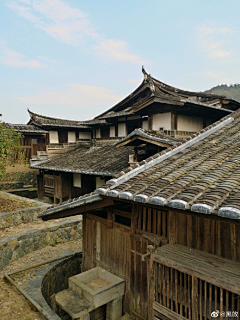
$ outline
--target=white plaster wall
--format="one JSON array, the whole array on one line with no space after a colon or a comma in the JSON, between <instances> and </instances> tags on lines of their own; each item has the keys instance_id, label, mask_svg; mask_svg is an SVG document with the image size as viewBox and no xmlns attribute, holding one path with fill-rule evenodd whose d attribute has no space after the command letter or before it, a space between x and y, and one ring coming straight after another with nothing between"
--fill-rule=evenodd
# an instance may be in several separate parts
<instances>
[{"instance_id":1,"label":"white plaster wall","mask_svg":"<svg viewBox=\"0 0 240 320\"><path fill-rule=\"evenodd\" d=\"M50 129L49 134L50 145L52 143L59 143L58 135L58 131L51 131Z\"/></svg>"},{"instance_id":2,"label":"white plaster wall","mask_svg":"<svg viewBox=\"0 0 240 320\"><path fill-rule=\"evenodd\" d=\"M101 138L101 132L100 128L96 130L96 138Z\"/></svg>"},{"instance_id":3,"label":"white plaster wall","mask_svg":"<svg viewBox=\"0 0 240 320\"><path fill-rule=\"evenodd\" d=\"M182 115L178 115L177 130L182 131L200 131L203 127L203 118L199 117L190 116Z\"/></svg>"},{"instance_id":4,"label":"white plaster wall","mask_svg":"<svg viewBox=\"0 0 240 320\"><path fill-rule=\"evenodd\" d=\"M115 137L115 126L110 126L110 137Z\"/></svg>"},{"instance_id":5,"label":"white plaster wall","mask_svg":"<svg viewBox=\"0 0 240 320\"><path fill-rule=\"evenodd\" d=\"M96 189L100 187L105 184L104 180L101 180L100 177L96 177Z\"/></svg>"},{"instance_id":6,"label":"white plaster wall","mask_svg":"<svg viewBox=\"0 0 240 320\"><path fill-rule=\"evenodd\" d=\"M144 120L143 122L142 120L142 129L148 130L148 120Z\"/></svg>"},{"instance_id":7,"label":"white plaster wall","mask_svg":"<svg viewBox=\"0 0 240 320\"><path fill-rule=\"evenodd\" d=\"M126 123L119 123L118 126L118 137L125 137L126 135Z\"/></svg>"},{"instance_id":8,"label":"white plaster wall","mask_svg":"<svg viewBox=\"0 0 240 320\"><path fill-rule=\"evenodd\" d=\"M169 113L164 113L154 114L152 117L152 130L160 131L158 130L161 128L163 128L165 130L171 130L171 112L167 112Z\"/></svg>"},{"instance_id":9,"label":"white plaster wall","mask_svg":"<svg viewBox=\"0 0 240 320\"><path fill-rule=\"evenodd\" d=\"M74 131L68 131L68 143L76 143L76 132Z\"/></svg>"},{"instance_id":10,"label":"white plaster wall","mask_svg":"<svg viewBox=\"0 0 240 320\"><path fill-rule=\"evenodd\" d=\"M73 186L76 187L81 188L81 174L79 173L73 173Z\"/></svg>"},{"instance_id":11,"label":"white plaster wall","mask_svg":"<svg viewBox=\"0 0 240 320\"><path fill-rule=\"evenodd\" d=\"M79 139L91 139L91 132L79 132Z\"/></svg>"}]
</instances>

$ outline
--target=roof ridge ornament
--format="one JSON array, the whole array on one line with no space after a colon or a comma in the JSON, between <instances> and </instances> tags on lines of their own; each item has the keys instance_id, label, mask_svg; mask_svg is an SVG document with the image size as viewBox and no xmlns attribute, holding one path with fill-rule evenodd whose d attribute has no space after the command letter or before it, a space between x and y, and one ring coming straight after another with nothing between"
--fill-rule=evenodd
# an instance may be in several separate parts
<instances>
[{"instance_id":1,"label":"roof ridge ornament","mask_svg":"<svg viewBox=\"0 0 240 320\"><path fill-rule=\"evenodd\" d=\"M144 80L146 81L148 77L148 74L145 70L143 64L142 67L142 72L144 76Z\"/></svg>"}]
</instances>

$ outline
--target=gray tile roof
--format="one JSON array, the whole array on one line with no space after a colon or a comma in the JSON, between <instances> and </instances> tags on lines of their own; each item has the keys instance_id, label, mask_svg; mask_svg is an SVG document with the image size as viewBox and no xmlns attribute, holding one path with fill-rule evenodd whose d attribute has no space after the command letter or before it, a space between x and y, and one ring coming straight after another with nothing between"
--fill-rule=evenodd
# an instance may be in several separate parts
<instances>
[{"instance_id":1,"label":"gray tile roof","mask_svg":"<svg viewBox=\"0 0 240 320\"><path fill-rule=\"evenodd\" d=\"M167 145L172 146L177 143L182 141L178 139L164 134L164 132L160 131L147 130L140 128L138 128L133 131L127 136L123 138L115 144L117 145L115 146L121 145L125 145L129 143L132 139L138 139L152 143L158 145L166 144Z\"/></svg>"},{"instance_id":2,"label":"gray tile roof","mask_svg":"<svg viewBox=\"0 0 240 320\"><path fill-rule=\"evenodd\" d=\"M113 198L117 198L131 200L137 203L151 204L163 207L175 208L199 213L217 215L225 218L240 219L240 109L226 117L188 138L183 142L173 146L135 166L135 169L131 168L127 168L117 175L115 179L109 180L108 183L95 191L96 195L100 196L95 198L92 194L83 196L66 203L62 207L52 208L42 213L42 216L50 215L56 212L63 211L69 208L73 205L80 206L89 202L100 201L102 195Z\"/></svg>"},{"instance_id":3,"label":"gray tile roof","mask_svg":"<svg viewBox=\"0 0 240 320\"><path fill-rule=\"evenodd\" d=\"M29 123L31 124L35 124L39 126L46 127L57 127L76 128L89 128L88 124L91 123L92 119L91 121L77 121L64 119L60 119L46 116L41 115L31 112L33 111L28 110L30 116L30 120ZM97 120L93 121L95 123L96 121Z\"/></svg>"},{"instance_id":4,"label":"gray tile roof","mask_svg":"<svg viewBox=\"0 0 240 320\"><path fill-rule=\"evenodd\" d=\"M88 148L79 148L73 151L60 156L55 157L47 161L35 166L30 167L34 168L50 170L67 172L82 173L94 175L114 176L120 171L126 169L129 165L129 154L133 153L133 147L127 147L117 148L113 145L106 145Z\"/></svg>"},{"instance_id":5,"label":"gray tile roof","mask_svg":"<svg viewBox=\"0 0 240 320\"><path fill-rule=\"evenodd\" d=\"M235 219L240 219L240 108L239 110L224 118L192 137L186 139L184 144L178 144L144 161L133 170L129 168L117 176L118 178L110 180L106 185L96 190L96 193L137 202L170 207L201 213L210 214L216 214L223 217L227 217Z\"/></svg>"},{"instance_id":6,"label":"gray tile roof","mask_svg":"<svg viewBox=\"0 0 240 320\"><path fill-rule=\"evenodd\" d=\"M15 129L14 130L14 131L24 133L32 133L45 134L49 132L43 129L38 127L34 125L16 124L5 123L6 127Z\"/></svg>"},{"instance_id":7,"label":"gray tile roof","mask_svg":"<svg viewBox=\"0 0 240 320\"><path fill-rule=\"evenodd\" d=\"M166 84L152 77L143 69L144 76L144 80L136 90L124 99L114 106L100 115L94 119L103 119L112 118L118 116L123 116L132 115L136 114L139 110L144 108L148 105L155 101L156 102L165 103L169 104L182 106L186 104L190 105L189 104L202 107L202 108L222 110L226 113L232 112L228 108L218 107L214 105L217 103L221 104L223 101L225 106L226 105L231 102L234 105L233 110L237 110L240 106L240 102L218 95L207 94L200 92L192 92L176 88Z\"/></svg>"}]
</instances>

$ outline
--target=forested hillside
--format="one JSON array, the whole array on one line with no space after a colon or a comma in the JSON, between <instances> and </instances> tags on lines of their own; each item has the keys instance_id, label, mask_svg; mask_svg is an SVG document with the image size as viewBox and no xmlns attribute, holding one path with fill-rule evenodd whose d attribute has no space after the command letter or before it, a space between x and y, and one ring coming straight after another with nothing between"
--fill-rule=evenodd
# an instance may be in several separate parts
<instances>
[{"instance_id":1,"label":"forested hillside","mask_svg":"<svg viewBox=\"0 0 240 320\"><path fill-rule=\"evenodd\" d=\"M209 90L206 90L205 93L209 93L226 96L226 97L231 98L235 100L236 100L240 101L240 84L235 84L233 85L228 86L226 85L219 85Z\"/></svg>"}]
</instances>

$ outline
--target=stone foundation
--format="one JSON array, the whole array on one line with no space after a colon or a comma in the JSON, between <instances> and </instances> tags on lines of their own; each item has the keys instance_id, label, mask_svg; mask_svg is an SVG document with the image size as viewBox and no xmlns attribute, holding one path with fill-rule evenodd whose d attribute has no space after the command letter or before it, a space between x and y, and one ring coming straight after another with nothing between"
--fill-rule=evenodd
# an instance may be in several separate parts
<instances>
[{"instance_id":1,"label":"stone foundation","mask_svg":"<svg viewBox=\"0 0 240 320\"><path fill-rule=\"evenodd\" d=\"M30 170L32 171L24 172L11 172L7 173L5 178L4 181L0 182L0 190L7 190L21 188L25 185L37 186L37 170Z\"/></svg>"},{"instance_id":2,"label":"stone foundation","mask_svg":"<svg viewBox=\"0 0 240 320\"><path fill-rule=\"evenodd\" d=\"M38 213L46 209L51 205L43 203L39 201L33 200L4 192L1 193L6 194L11 198L19 200L23 200L29 203L29 204L33 204L33 203L37 206L33 207L30 207L25 209L21 209L17 211L10 212L4 213L6 212L0 213L0 229L8 227L15 226L21 223L31 222L38 219Z\"/></svg>"}]
</instances>

